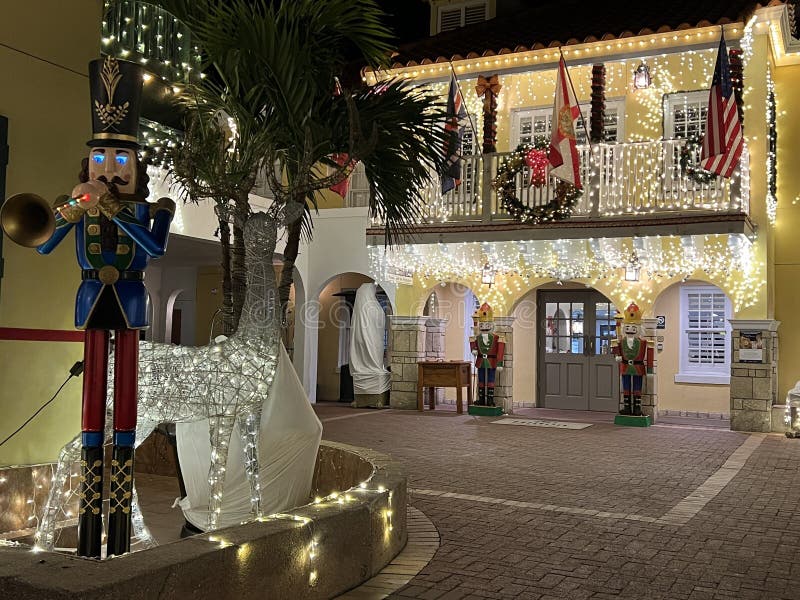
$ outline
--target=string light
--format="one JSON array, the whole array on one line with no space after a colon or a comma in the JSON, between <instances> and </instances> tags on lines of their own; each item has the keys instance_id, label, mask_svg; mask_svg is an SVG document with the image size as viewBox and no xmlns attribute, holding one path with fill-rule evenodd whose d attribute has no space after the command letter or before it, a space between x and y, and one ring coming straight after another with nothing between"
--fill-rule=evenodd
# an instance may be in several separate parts
<instances>
[{"instance_id":1,"label":"string light","mask_svg":"<svg viewBox=\"0 0 800 600\"><path fill-rule=\"evenodd\" d=\"M507 309L533 285L549 280L564 281L576 280L595 287L599 285L621 300L629 297L649 306L657 286L667 285L677 278L706 277L728 293L737 311L754 304L763 282L763 265L755 259L754 245L744 234L720 234L658 237L555 240L534 240L523 242L466 242L443 244L411 244L390 249L371 247L369 253L371 275L378 281L390 281L389 274L400 265L411 271L415 285L427 289L440 282L459 282L472 289L479 298L502 310ZM634 254L640 267L640 281L625 281L625 271ZM483 269L488 262L496 273L492 288L481 285Z\"/></svg>"},{"instance_id":2,"label":"string light","mask_svg":"<svg viewBox=\"0 0 800 600\"><path fill-rule=\"evenodd\" d=\"M202 63L202 56L198 47L192 43L192 34L189 28L172 14L160 8L139 0L104 0L104 18L102 22L101 41L104 53L128 60L137 60L152 72L163 80L173 82L190 82L199 73Z\"/></svg>"},{"instance_id":3,"label":"string light","mask_svg":"<svg viewBox=\"0 0 800 600\"><path fill-rule=\"evenodd\" d=\"M777 139L776 116L777 109L774 83L769 66L766 70L766 81L767 89L766 102L767 140L766 165L766 202L767 214L770 224L775 224L777 213L777 160L776 156L777 148Z\"/></svg>"}]
</instances>

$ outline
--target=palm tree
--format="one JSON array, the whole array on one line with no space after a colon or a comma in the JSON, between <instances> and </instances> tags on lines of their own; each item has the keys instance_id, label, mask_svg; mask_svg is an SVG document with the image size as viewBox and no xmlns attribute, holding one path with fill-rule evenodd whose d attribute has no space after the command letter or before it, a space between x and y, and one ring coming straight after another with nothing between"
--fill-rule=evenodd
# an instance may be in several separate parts
<instances>
[{"instance_id":1,"label":"palm tree","mask_svg":"<svg viewBox=\"0 0 800 600\"><path fill-rule=\"evenodd\" d=\"M282 307L287 305L301 238L312 234L312 214L321 191L347 178L353 164L340 165L331 158L338 154L363 163L370 186L370 214L383 220L389 244L419 216L422 206L421 189L430 181L430 173L441 168L444 139L442 106L429 92L398 81L388 81L377 87L336 92L337 78L354 55L365 65L384 67L391 53L390 33L381 20L384 15L373 0L296 0L277 2L266 0L156 0L158 4L185 22L192 30L197 44L206 52L208 77L196 86L196 93L216 108L235 106L227 111L237 122L240 146L251 146L260 159L254 166L263 170L276 203L286 208L288 236L279 290ZM184 152L193 152L189 142ZM198 103L192 110L203 110ZM242 134L245 129L253 140Z\"/></svg>"}]
</instances>

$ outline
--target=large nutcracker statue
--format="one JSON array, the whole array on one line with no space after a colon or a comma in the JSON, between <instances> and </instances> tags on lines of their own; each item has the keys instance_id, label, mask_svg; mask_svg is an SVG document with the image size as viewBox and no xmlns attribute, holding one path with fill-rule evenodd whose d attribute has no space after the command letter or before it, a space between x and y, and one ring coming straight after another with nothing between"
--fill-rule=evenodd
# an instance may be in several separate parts
<instances>
[{"instance_id":1,"label":"large nutcracker statue","mask_svg":"<svg viewBox=\"0 0 800 600\"><path fill-rule=\"evenodd\" d=\"M612 352L615 356L619 366L623 395L623 406L619 413L625 415L642 416L641 399L644 379L646 375L653 373L654 357L653 343L640 335L640 330L642 321L640 308L632 302L625 310L622 322L622 335L612 341Z\"/></svg>"},{"instance_id":2,"label":"large nutcracker statue","mask_svg":"<svg viewBox=\"0 0 800 600\"><path fill-rule=\"evenodd\" d=\"M79 184L72 190L71 197L61 197L52 210L45 200L32 194L20 194L8 199L2 210L3 229L16 242L35 247L40 254L50 254L74 228L77 260L82 271L75 306L75 328L85 330L82 411L82 467L78 535L78 555L100 558L103 527L103 454L110 331L114 331L114 372L113 445L110 479L107 555L118 555L130 551L132 484L137 401L138 352L139 331L148 328L148 294L143 282L144 270L150 258L164 255L175 204L166 197L153 204L146 201L148 179L145 166L138 158L138 128L144 70L138 65L108 57L90 62L89 69L93 134L87 158L83 158Z\"/></svg>"},{"instance_id":3,"label":"large nutcracker statue","mask_svg":"<svg viewBox=\"0 0 800 600\"><path fill-rule=\"evenodd\" d=\"M483 406L495 406L494 400L495 380L497 374L502 371L505 346L505 340L503 336L494 333L493 311L488 303L484 303L473 317L477 324L476 335L470 338L470 347L472 354L476 357L475 364L478 374L478 384L476 405Z\"/></svg>"}]
</instances>

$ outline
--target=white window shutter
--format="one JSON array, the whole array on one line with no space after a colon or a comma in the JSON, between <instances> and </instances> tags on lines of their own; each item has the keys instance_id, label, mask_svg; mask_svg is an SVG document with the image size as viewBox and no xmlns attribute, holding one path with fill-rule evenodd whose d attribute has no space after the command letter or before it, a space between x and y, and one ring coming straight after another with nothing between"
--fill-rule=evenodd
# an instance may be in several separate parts
<instances>
[{"instance_id":1,"label":"white window shutter","mask_svg":"<svg viewBox=\"0 0 800 600\"><path fill-rule=\"evenodd\" d=\"M469 25L482 22L486 20L486 3L475 5L465 7L465 14L464 25Z\"/></svg>"},{"instance_id":2,"label":"white window shutter","mask_svg":"<svg viewBox=\"0 0 800 600\"><path fill-rule=\"evenodd\" d=\"M440 24L439 31L444 32L454 30L460 28L462 25L462 7L457 7L455 8L442 8L440 12Z\"/></svg>"}]
</instances>

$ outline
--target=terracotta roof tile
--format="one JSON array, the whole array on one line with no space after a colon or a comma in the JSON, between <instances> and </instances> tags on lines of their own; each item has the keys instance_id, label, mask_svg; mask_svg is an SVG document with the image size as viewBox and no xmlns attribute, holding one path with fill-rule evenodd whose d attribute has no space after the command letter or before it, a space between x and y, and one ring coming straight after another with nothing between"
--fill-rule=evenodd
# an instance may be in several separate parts
<instances>
[{"instance_id":1,"label":"terracotta roof tile","mask_svg":"<svg viewBox=\"0 0 800 600\"><path fill-rule=\"evenodd\" d=\"M612 0L605 2L586 2L582 0L543 0L528 8L484 22L441 34L403 45L393 59L394 67L417 65L424 59L437 62L509 53L513 47L515 52L587 42L682 30L745 21L758 6L781 4L781 0L762 0L762 4L749 0L673 0L668 3L650 1Z\"/></svg>"}]
</instances>

